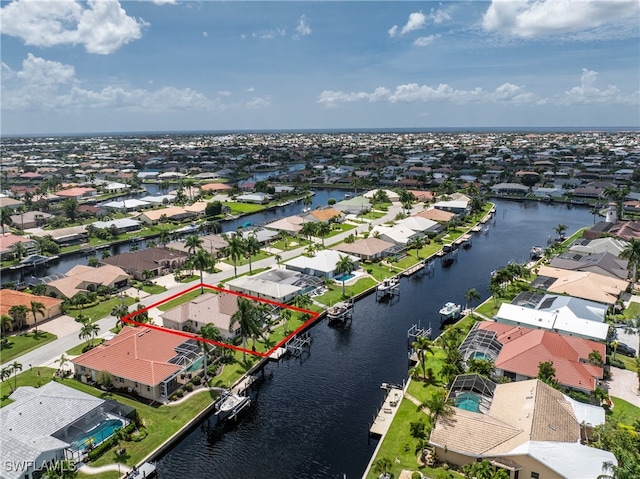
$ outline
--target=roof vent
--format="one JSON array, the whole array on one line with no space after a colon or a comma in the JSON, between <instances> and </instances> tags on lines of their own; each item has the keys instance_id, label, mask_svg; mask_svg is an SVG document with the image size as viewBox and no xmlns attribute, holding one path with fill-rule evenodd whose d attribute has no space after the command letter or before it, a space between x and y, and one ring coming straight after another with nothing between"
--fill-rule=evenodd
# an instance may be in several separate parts
<instances>
[{"instance_id":1,"label":"roof vent","mask_svg":"<svg viewBox=\"0 0 640 479\"><path fill-rule=\"evenodd\" d=\"M551 430L556 431L556 427L554 425L550 424L548 424L548 426Z\"/></svg>"}]
</instances>

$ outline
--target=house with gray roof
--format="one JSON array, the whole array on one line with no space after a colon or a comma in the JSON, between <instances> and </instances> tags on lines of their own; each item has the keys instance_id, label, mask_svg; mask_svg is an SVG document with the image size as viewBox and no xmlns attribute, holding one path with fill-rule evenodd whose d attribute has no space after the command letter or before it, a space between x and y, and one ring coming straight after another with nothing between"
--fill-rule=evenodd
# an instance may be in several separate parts
<instances>
[{"instance_id":1,"label":"house with gray roof","mask_svg":"<svg viewBox=\"0 0 640 479\"><path fill-rule=\"evenodd\" d=\"M550 265L552 267L568 270L575 271L593 272L602 275L626 280L629 276L628 261L619 258L612 254L607 252L590 255L585 255L575 252L567 252L559 255L551 260Z\"/></svg>"},{"instance_id":2,"label":"house with gray roof","mask_svg":"<svg viewBox=\"0 0 640 479\"><path fill-rule=\"evenodd\" d=\"M322 281L317 277L286 269L280 268L273 268L252 276L242 276L231 280L226 283L226 287L232 291L250 295L260 298L264 298L281 303L286 303L294 299L297 295L307 293L321 286Z\"/></svg>"},{"instance_id":3,"label":"house with gray roof","mask_svg":"<svg viewBox=\"0 0 640 479\"><path fill-rule=\"evenodd\" d=\"M18 388L10 397L14 402L0 409L0 450L2 450L2 464L0 468L0 476L4 479L32 479L39 476L39 470L44 466L60 460L69 459L79 462L84 453L86 440L92 439L95 446L105 438L92 436L86 433L108 421L118 421L121 428L130 422L124 417L135 411L112 400L106 401L56 382L50 382L38 388L27 386Z\"/></svg>"},{"instance_id":4,"label":"house with gray roof","mask_svg":"<svg viewBox=\"0 0 640 479\"><path fill-rule=\"evenodd\" d=\"M305 274L330 278L336 277L336 266L345 255L335 250L327 249L317 252L313 257L304 256L300 256L292 259L284 263L286 269L300 272ZM354 266L354 270L359 268L360 257L348 255Z\"/></svg>"}]
</instances>

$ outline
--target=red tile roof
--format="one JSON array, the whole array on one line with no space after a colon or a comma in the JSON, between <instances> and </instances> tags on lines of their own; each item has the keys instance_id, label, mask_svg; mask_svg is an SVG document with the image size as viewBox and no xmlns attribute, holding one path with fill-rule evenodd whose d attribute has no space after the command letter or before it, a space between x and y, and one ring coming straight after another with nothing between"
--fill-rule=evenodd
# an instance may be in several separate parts
<instances>
[{"instance_id":1,"label":"red tile roof","mask_svg":"<svg viewBox=\"0 0 640 479\"><path fill-rule=\"evenodd\" d=\"M8 314L9 309L13 306L22 305L27 306L27 308L31 308L31 301L41 302L47 310L48 309L63 302L61 299L52 298L47 296L40 296L8 289L2 289L0 292L0 314Z\"/></svg>"},{"instance_id":2,"label":"red tile roof","mask_svg":"<svg viewBox=\"0 0 640 479\"><path fill-rule=\"evenodd\" d=\"M556 378L560 384L577 389L592 391L596 386L596 378L600 379L604 376L602 367L594 365L588 362L588 356L593 350L598 351L603 359L606 357L604 344L595 341L563 335L551 331L519 327L506 324L485 321L479 324L480 329L494 331L503 347L495 362L496 368L534 378L537 377L539 363L551 360L556 371Z\"/></svg>"},{"instance_id":3,"label":"red tile roof","mask_svg":"<svg viewBox=\"0 0 640 479\"><path fill-rule=\"evenodd\" d=\"M117 336L72 360L74 364L98 371L106 370L116 377L120 377L146 385L155 386L182 369L181 367L167 362L177 355L175 348L187 340L184 336L169 333L145 327L133 328L126 325Z\"/></svg>"}]
</instances>

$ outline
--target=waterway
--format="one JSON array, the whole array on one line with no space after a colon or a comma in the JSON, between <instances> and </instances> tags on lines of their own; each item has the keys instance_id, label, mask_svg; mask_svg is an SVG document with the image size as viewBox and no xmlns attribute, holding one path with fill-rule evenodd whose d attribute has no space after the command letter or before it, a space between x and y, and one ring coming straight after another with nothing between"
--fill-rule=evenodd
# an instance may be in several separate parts
<instances>
[{"instance_id":1,"label":"waterway","mask_svg":"<svg viewBox=\"0 0 640 479\"><path fill-rule=\"evenodd\" d=\"M71 255L63 256L44 265L40 265L19 270L6 270L2 272L1 282L21 282L27 280L31 277L42 277L65 273L75 266L80 264L87 265L88 254L78 253ZM236 231L237 227L247 224L260 225L284 217L302 213L304 206L302 200L300 200L285 206L263 211L231 220L221 221L222 232ZM342 200L347 190L331 189L320 189L313 191L312 202L309 207L313 209L323 206L327 206L330 197L338 201ZM129 251L134 244L125 243L111 246L108 250L112 256ZM138 198L150 194L159 194L159 186L155 184L145 184L148 193L131 195L131 198ZM143 240L135 243L135 247L142 249L147 243Z\"/></svg>"},{"instance_id":2,"label":"waterway","mask_svg":"<svg viewBox=\"0 0 640 479\"><path fill-rule=\"evenodd\" d=\"M376 440L368 439L368 428L384 397L381 382L402 383L407 377L407 331L412 324L419 322L424 326L432 324L434 338L440 333L438 310L447 301L464 304L465 292L475 287L485 300L489 295L487 289L492 271L506 265L509 261L526 262L532 245L545 245L549 236L555 236L554 228L561 223L567 226L567 233L572 233L581 227L593 224L589 208L569 208L565 205L498 201L494 224L490 222L488 232L474 235L471 249L459 251L457 262L445 269L437 261L434 276L402 278L399 298L391 302L377 302L374 294L356 302L351 327L330 328L325 321L311 328L312 343L310 355L301 359L289 359L265 366L265 380L258 390L251 407L236 423L224 429L214 427L215 417L202 423L157 462L158 478L165 479L180 477L252 478L361 478L377 444Z\"/></svg>"}]
</instances>

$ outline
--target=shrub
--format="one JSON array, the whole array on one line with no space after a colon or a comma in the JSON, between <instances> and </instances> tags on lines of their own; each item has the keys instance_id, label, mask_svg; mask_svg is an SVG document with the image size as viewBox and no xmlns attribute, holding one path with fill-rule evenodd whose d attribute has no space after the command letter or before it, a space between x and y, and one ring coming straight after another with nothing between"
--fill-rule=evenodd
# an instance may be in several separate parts
<instances>
[{"instance_id":1,"label":"shrub","mask_svg":"<svg viewBox=\"0 0 640 479\"><path fill-rule=\"evenodd\" d=\"M172 401L176 401L177 400L177 396L176 394L172 394L169 399Z\"/></svg>"},{"instance_id":2,"label":"shrub","mask_svg":"<svg viewBox=\"0 0 640 479\"><path fill-rule=\"evenodd\" d=\"M184 396L184 390L180 388L176 390L175 395L180 398Z\"/></svg>"},{"instance_id":3,"label":"shrub","mask_svg":"<svg viewBox=\"0 0 640 479\"><path fill-rule=\"evenodd\" d=\"M186 383L184 386L185 391L189 392L193 391L193 384L191 383Z\"/></svg>"},{"instance_id":4,"label":"shrub","mask_svg":"<svg viewBox=\"0 0 640 479\"><path fill-rule=\"evenodd\" d=\"M195 385L200 385L202 381L201 377L198 375L197 375L192 378L192 383Z\"/></svg>"}]
</instances>

